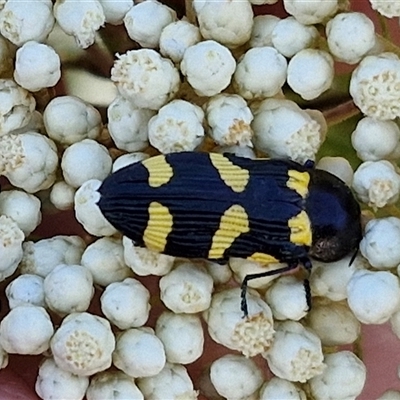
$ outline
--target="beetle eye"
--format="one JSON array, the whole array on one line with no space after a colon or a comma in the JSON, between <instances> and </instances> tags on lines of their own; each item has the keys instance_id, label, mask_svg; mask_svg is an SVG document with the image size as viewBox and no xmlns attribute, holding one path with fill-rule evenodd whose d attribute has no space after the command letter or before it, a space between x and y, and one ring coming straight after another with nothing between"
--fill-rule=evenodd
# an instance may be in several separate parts
<instances>
[{"instance_id":1,"label":"beetle eye","mask_svg":"<svg viewBox=\"0 0 400 400\"><path fill-rule=\"evenodd\" d=\"M313 237L313 242L309 252L310 256L325 262L330 262L338 260L357 248L362 236L361 232L360 209L358 204L349 188L345 183L335 176L325 171L316 169L310 172L311 176L311 180L309 188L309 194L306 200L306 209L311 221Z\"/></svg>"}]
</instances>

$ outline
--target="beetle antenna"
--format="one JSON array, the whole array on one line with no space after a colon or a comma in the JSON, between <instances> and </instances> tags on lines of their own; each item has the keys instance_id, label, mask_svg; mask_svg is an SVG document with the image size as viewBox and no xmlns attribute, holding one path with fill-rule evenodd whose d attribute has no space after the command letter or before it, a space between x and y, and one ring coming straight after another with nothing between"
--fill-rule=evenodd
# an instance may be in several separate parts
<instances>
[{"instance_id":1,"label":"beetle antenna","mask_svg":"<svg viewBox=\"0 0 400 400\"><path fill-rule=\"evenodd\" d=\"M268 276L271 276L285 272L295 269L298 265L297 261L296 263L291 263L284 267L274 270L267 271L259 273L246 275L243 280L241 286L241 309L243 312L243 318L248 318L248 309L246 297L248 282L252 280Z\"/></svg>"},{"instance_id":2,"label":"beetle antenna","mask_svg":"<svg viewBox=\"0 0 400 400\"><path fill-rule=\"evenodd\" d=\"M358 247L352 256L349 262L349 266L348 264L349 268L353 263L358 254L359 250L359 249Z\"/></svg>"}]
</instances>

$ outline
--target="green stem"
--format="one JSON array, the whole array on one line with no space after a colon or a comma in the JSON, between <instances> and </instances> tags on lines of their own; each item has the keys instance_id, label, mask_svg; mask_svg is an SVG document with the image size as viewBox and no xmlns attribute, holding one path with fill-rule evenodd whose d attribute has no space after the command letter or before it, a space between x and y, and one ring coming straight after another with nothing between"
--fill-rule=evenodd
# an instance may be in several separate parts
<instances>
[{"instance_id":1,"label":"green stem","mask_svg":"<svg viewBox=\"0 0 400 400\"><path fill-rule=\"evenodd\" d=\"M323 111L323 114L329 127L335 125L351 118L359 114L360 110L356 107L351 99L334 107Z\"/></svg>"},{"instance_id":2,"label":"green stem","mask_svg":"<svg viewBox=\"0 0 400 400\"><path fill-rule=\"evenodd\" d=\"M384 51L389 52L391 52L395 54L399 57L400 57L400 48L390 40L382 35L377 35L378 39L383 43L384 47Z\"/></svg>"},{"instance_id":3,"label":"green stem","mask_svg":"<svg viewBox=\"0 0 400 400\"><path fill-rule=\"evenodd\" d=\"M379 13L376 14L378 14L378 18L380 25L382 33L382 37L388 40L390 40L390 35L387 24L387 20L384 16Z\"/></svg>"},{"instance_id":4,"label":"green stem","mask_svg":"<svg viewBox=\"0 0 400 400\"><path fill-rule=\"evenodd\" d=\"M197 26L195 13L193 6L193 1L191 0L185 0L185 13L187 18L189 22Z\"/></svg>"}]
</instances>

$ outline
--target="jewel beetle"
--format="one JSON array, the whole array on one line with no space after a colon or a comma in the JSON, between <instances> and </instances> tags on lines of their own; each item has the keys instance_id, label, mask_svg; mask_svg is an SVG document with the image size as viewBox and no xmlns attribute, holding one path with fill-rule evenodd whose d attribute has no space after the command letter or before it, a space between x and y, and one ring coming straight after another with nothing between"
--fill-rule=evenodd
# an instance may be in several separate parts
<instances>
[{"instance_id":1,"label":"jewel beetle","mask_svg":"<svg viewBox=\"0 0 400 400\"><path fill-rule=\"evenodd\" d=\"M111 224L136 244L161 253L184 258L204 258L221 263L227 261L229 257L240 257L263 263L279 262L287 265L283 268L246 276L242 284L242 310L247 317L246 290L249 280L290 270L301 264L310 272L311 268L310 256L325 262L338 260L357 248L361 238L360 208L349 187L337 177L323 170L315 169L312 161L302 165L293 161L281 159L247 159L228 154L181 152L156 156L125 167L108 176L99 188L100 196L98 205L102 213ZM307 301L310 302L309 282L305 280Z\"/></svg>"}]
</instances>

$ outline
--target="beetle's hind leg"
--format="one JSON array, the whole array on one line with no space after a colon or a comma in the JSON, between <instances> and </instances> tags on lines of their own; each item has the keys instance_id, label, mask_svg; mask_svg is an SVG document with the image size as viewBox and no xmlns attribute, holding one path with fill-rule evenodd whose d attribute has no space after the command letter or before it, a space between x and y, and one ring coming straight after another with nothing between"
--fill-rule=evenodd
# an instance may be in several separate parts
<instances>
[{"instance_id":1,"label":"beetle's hind leg","mask_svg":"<svg viewBox=\"0 0 400 400\"><path fill-rule=\"evenodd\" d=\"M246 297L248 282L252 280L268 276L271 276L292 270L298 266L298 262L289 263L286 267L284 267L274 270L267 271L259 273L246 275L242 282L241 287L241 309L244 314L245 319L248 315L248 310ZM306 294L307 296L307 291Z\"/></svg>"}]
</instances>

